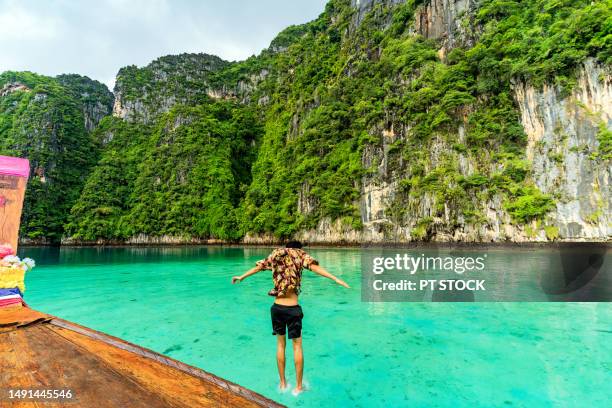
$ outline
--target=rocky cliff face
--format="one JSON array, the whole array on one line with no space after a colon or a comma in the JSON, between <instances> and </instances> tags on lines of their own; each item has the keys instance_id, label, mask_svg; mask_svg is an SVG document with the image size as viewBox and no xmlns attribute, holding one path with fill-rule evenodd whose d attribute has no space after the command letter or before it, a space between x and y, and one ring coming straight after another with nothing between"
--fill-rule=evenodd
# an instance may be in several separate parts
<instances>
[{"instance_id":1,"label":"rocky cliff face","mask_svg":"<svg viewBox=\"0 0 612 408\"><path fill-rule=\"evenodd\" d=\"M265 69L236 76L224 70L232 64L215 56L204 54L183 54L162 57L143 68L132 66L123 68L119 71L114 92L114 104L112 110L114 116L131 122L152 123L162 114L168 112L174 106L179 104L193 106L207 102L207 99L218 100L235 100L246 104L250 102L250 95L259 83L265 79L269 72Z\"/></svg>"},{"instance_id":2,"label":"rocky cliff face","mask_svg":"<svg viewBox=\"0 0 612 408\"><path fill-rule=\"evenodd\" d=\"M25 85L18 82L9 82L5 84L4 84L2 88L0 90L0 97L4 97L18 91L23 91L25 92L30 91L30 88Z\"/></svg>"},{"instance_id":3,"label":"rocky cliff face","mask_svg":"<svg viewBox=\"0 0 612 408\"><path fill-rule=\"evenodd\" d=\"M454 213L452 206L445 202L444 216L433 219L429 230L431 240L439 242L542 242L554 239L574 241L579 240L612 240L612 162L595 156L599 146L597 135L602 126L612 129L612 78L610 71L589 59L579 70L577 84L568 96L558 87L547 85L541 89L525 84L515 84L515 97L521 112L521 122L528 136L526 155L532 166L533 177L536 185L541 191L556 197L556 207L543 220L522 226L515 224L504 210L500 195L483 202L473 202L486 218L478 223L471 223ZM299 238L314 243L408 242L424 238L413 234L419 227L419 221L433 216L436 199L430 194L407 198L401 194L400 175L388 166L389 148L398 137L392 130L382 131L384 143L381 149L364 151L364 164L379 162L377 175L363 179L359 203L363 225L363 230L356 230L338 220L323 219L315 229L300 232ZM434 165L444 155L454 156L461 174L469 177L477 166L477 157L458 153L440 138L430 145L428 161ZM398 223L390 214L390 208L399 200L410 212ZM464 128L460 127L457 137L460 142L464 137ZM250 236L248 242L258 242Z\"/></svg>"},{"instance_id":4,"label":"rocky cliff face","mask_svg":"<svg viewBox=\"0 0 612 408\"><path fill-rule=\"evenodd\" d=\"M552 0L331 0L320 17L309 23L284 29L262 54L234 64L203 53L163 57L142 68L131 66L119 70L112 118L104 119L97 128L106 148L73 210L69 230L78 241L134 243L196 243L241 239L247 243L269 244L291 236L314 243L475 242L515 242L569 240L612 240L610 170L611 86L610 71L600 63L611 59L594 33L603 34L606 10L589 1L559 3ZM583 33L571 26L583 18L591 31ZM97 112L90 110L91 124L97 123ZM571 38L557 48L555 38Z\"/></svg>"},{"instance_id":5,"label":"rocky cliff face","mask_svg":"<svg viewBox=\"0 0 612 408\"><path fill-rule=\"evenodd\" d=\"M564 239L603 239L612 237L612 161L599 159L595 154L599 146L597 135L601 127L612 128L612 78L610 71L592 60L587 60L579 71L577 83L569 96L564 96L560 88L548 85L540 89L524 84L516 84L515 96L521 111L523 126L528 136L527 157L533 165L533 172L536 185L544 192L557 196L556 210L550 214L550 220L559 230L560 237Z\"/></svg>"},{"instance_id":6,"label":"rocky cliff face","mask_svg":"<svg viewBox=\"0 0 612 408\"><path fill-rule=\"evenodd\" d=\"M87 176L89 168L94 164L97 156L97 147L88 131L97 125L102 116L109 114L113 96L103 84L77 75L66 75L52 78L25 72L7 72L0 75L0 154L28 157L31 165L31 174L25 199L21 230L21 236L24 241L32 243L57 243L63 234L63 226Z\"/></svg>"},{"instance_id":7,"label":"rocky cliff face","mask_svg":"<svg viewBox=\"0 0 612 408\"><path fill-rule=\"evenodd\" d=\"M206 54L182 54L162 57L154 61L145 67L128 66L121 69L118 74L114 91L115 97L113 112L114 116L130 121L139 121L145 123L151 123L161 114L168 112L175 104L187 104L192 105L205 102L214 86L214 73L230 64L218 57Z\"/></svg>"},{"instance_id":8,"label":"rocky cliff face","mask_svg":"<svg viewBox=\"0 0 612 408\"><path fill-rule=\"evenodd\" d=\"M431 0L423 5L417 12L415 18L415 32L427 38L442 40L442 47L446 50L451 49L457 45L471 46L474 42L476 27L470 24L462 24L462 18L472 16L478 5L480 0Z\"/></svg>"},{"instance_id":9,"label":"rocky cliff face","mask_svg":"<svg viewBox=\"0 0 612 408\"><path fill-rule=\"evenodd\" d=\"M65 75L60 75L56 78L62 85L71 90L74 96L82 105L82 109L85 127L88 132L92 132L103 118L111 114L114 101L114 96L104 84L86 77L75 74L69 74Z\"/></svg>"},{"instance_id":10,"label":"rocky cliff face","mask_svg":"<svg viewBox=\"0 0 612 408\"><path fill-rule=\"evenodd\" d=\"M435 207L441 204L432 193L412 198L402 193L401 181L404 174L399 164L389 165L389 152L395 142L404 138L403 132L396 132L393 128L378 130L383 142L382 146L365 150L363 156L364 167L378 162L376 175L363 178L358 203L363 229L357 230L339 220L322 219L316 228L300 232L297 237L306 241L322 243L407 242L424 239L441 242L525 242L559 240L612 240L612 190L610 186L612 171L612 161L597 156L599 131L612 128L611 70L589 59L578 69L576 85L568 96L559 86L545 85L541 89L523 82L513 85L514 97L521 113L521 122L528 138L525 156L532 165L532 177L537 188L555 198L555 208L544 219L521 225L515 223L504 209L503 198L498 194L485 200L473 199L473 204L482 217L476 222L468 221L451 203L445 202L443 216L436 215ZM442 48L438 55L443 56L455 46L472 46L480 29L460 22L470 20L480 1L471 0L430 0L415 12L414 31L425 37L439 40ZM449 143L440 137L432 140L427 149L428 172L444 157L454 162L462 176L469 177L478 167L479 157L455 151ZM353 2L357 10L357 22L378 2L363 0ZM393 210L397 205L408 209L400 219L393 217ZM460 126L454 140L465 143L465 126ZM491 174L497 165L491 160ZM249 241L258 242L250 236Z\"/></svg>"},{"instance_id":11,"label":"rocky cliff face","mask_svg":"<svg viewBox=\"0 0 612 408\"><path fill-rule=\"evenodd\" d=\"M376 6L381 6L392 7L401 4L405 2L404 0L351 0L351 5L356 11L353 16L352 22L352 26L355 27L359 25L366 15L372 11ZM386 18L387 22L391 20L391 16L388 12Z\"/></svg>"}]
</instances>

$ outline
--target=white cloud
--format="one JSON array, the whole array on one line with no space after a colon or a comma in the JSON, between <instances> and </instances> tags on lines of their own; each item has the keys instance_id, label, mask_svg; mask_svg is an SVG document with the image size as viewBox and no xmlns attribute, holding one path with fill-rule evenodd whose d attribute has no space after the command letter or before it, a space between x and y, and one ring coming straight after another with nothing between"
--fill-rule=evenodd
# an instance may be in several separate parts
<instances>
[{"instance_id":1,"label":"white cloud","mask_svg":"<svg viewBox=\"0 0 612 408\"><path fill-rule=\"evenodd\" d=\"M22 3L15 1L7 1L4 7L0 7L0 36L2 43L8 45L11 41L30 40L35 40L46 41L51 40L56 37L60 24L60 22L52 16L41 16L36 14L31 10L26 9Z\"/></svg>"},{"instance_id":2,"label":"white cloud","mask_svg":"<svg viewBox=\"0 0 612 408\"><path fill-rule=\"evenodd\" d=\"M77 73L89 76L112 86L116 72L123 66L133 64L141 66L160 56L185 52L204 52L217 55L228 60L241 60L258 53L285 27L311 20L323 11L326 0L287 1L283 0L260 0L256 2L248 0L52 0L0 0L0 72L7 70L27 70L49 75L64 73Z\"/></svg>"}]
</instances>

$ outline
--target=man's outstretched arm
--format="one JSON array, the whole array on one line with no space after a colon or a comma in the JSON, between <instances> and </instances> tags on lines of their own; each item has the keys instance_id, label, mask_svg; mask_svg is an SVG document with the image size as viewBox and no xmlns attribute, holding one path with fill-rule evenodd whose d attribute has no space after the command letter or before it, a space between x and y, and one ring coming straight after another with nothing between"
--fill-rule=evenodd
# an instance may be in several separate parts
<instances>
[{"instance_id":1,"label":"man's outstretched arm","mask_svg":"<svg viewBox=\"0 0 612 408\"><path fill-rule=\"evenodd\" d=\"M232 277L232 284L234 284L238 282L240 282L246 278L259 272L263 270L263 268L259 265L251 269L242 275L240 276L236 276Z\"/></svg>"},{"instance_id":2,"label":"man's outstretched arm","mask_svg":"<svg viewBox=\"0 0 612 408\"><path fill-rule=\"evenodd\" d=\"M336 283L346 288L350 288L348 284L344 281L336 277L330 273L325 270L325 269L318 265L314 264L310 266L310 270L321 276L325 277L332 280Z\"/></svg>"}]
</instances>

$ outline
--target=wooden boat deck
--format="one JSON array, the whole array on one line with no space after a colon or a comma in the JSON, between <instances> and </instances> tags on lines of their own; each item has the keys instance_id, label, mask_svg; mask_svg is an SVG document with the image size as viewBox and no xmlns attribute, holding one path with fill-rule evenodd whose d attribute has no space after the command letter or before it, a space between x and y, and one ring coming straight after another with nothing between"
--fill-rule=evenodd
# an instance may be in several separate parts
<instances>
[{"instance_id":1,"label":"wooden boat deck","mask_svg":"<svg viewBox=\"0 0 612 408\"><path fill-rule=\"evenodd\" d=\"M132 407L282 407L278 403L247 389L199 369L114 337L23 307L0 308L0 407L31 407L36 406L65 407ZM60 400L47 400L40 398L19 401L8 397L10 389L55 390L71 390L75 398Z\"/></svg>"}]
</instances>

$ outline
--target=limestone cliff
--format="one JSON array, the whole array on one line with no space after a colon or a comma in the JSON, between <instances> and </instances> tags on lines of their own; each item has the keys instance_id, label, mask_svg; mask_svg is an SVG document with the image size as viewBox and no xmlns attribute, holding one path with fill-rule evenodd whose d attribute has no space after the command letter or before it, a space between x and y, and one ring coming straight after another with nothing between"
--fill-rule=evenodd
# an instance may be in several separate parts
<instances>
[{"instance_id":1,"label":"limestone cliff","mask_svg":"<svg viewBox=\"0 0 612 408\"><path fill-rule=\"evenodd\" d=\"M501 196L482 202L473 202L486 218L478 223L469 223L446 202L443 217L433 218L428 238L440 242L522 242L559 240L612 240L612 164L610 160L601 160L594 156L599 146L597 135L601 127L612 128L612 77L609 71L589 59L579 71L577 84L570 95L564 97L562 89L548 85L540 89L524 84L515 84L515 97L521 111L522 124L528 136L526 155L532 165L533 177L538 188L556 197L556 207L545 219L523 226L515 224L503 208ZM298 237L309 242L330 243L372 243L406 242L421 240L422 236L413 236L421 220L432 217L436 199L430 193L417 197L401 197L399 205L409 208L408 215L398 223L390 214L390 209L399 200L401 176L389 166L389 149L398 136L391 130L381 132L384 142L381 149L365 151L363 158L365 163L379 161L377 175L363 179L359 201L363 230L356 230L340 221L322 220L317 228L299 233ZM442 155L454 156L462 176L468 176L475 171L477 158L455 152L450 145L440 138L430 144L428 161L434 166ZM462 126L457 135L459 142L465 137ZM252 237L248 237L247 242L258 242ZM304 204L303 212L309 207Z\"/></svg>"},{"instance_id":2,"label":"limestone cliff","mask_svg":"<svg viewBox=\"0 0 612 408\"><path fill-rule=\"evenodd\" d=\"M192 105L204 102L211 92L214 73L227 66L228 62L218 57L206 54L183 54L162 57L141 68L134 66L125 67L120 70L117 76L114 92L115 96L113 111L114 116L130 121L139 121L145 123L150 123L161 114L167 112L176 104L188 104Z\"/></svg>"},{"instance_id":3,"label":"limestone cliff","mask_svg":"<svg viewBox=\"0 0 612 408\"><path fill-rule=\"evenodd\" d=\"M538 87L522 82L513 84L514 96L521 113L521 123L528 137L525 154L531 166L533 181L541 191L556 198L555 208L544 219L521 225L513 221L504 209L503 198L497 194L481 202L477 197L471 201L483 217L476 222L470 222L448 202L444 203L443 217L432 209L439 204L433 194L426 193L417 197L402 195L401 181L405 173L397 163L390 164L390 151L394 143L405 137L404 132L391 129L378 129L383 145L364 150L363 159L365 167L378 162L375 176L362 178L358 203L363 229L357 230L339 220L322 219L316 227L299 233L298 237L310 242L363 243L407 242L425 239L442 242L519 242L561 240L612 240L612 191L610 185L612 174L612 160L597 158L599 131L612 128L612 79L610 70L590 58L577 70L577 82L568 96L561 87L548 84ZM476 39L479 28L460 23L470 21L479 1L465 0L432 0L424 4L415 14L414 32L440 41L444 55L456 45L471 46ZM455 151L444 137L436 137L427 147L428 171L432 171L442 157L451 157L462 176L470 177L478 166L478 157ZM380 1L354 1L358 10L356 21L360 19ZM393 217L393 206L405 207L408 211L399 219ZM465 143L465 127L460 125L455 140ZM312 211L312 205L302 197L300 211ZM309 196L304 187L299 197ZM248 242L258 242L252 237L247 237ZM497 166L492 160L491 171Z\"/></svg>"},{"instance_id":4,"label":"limestone cliff","mask_svg":"<svg viewBox=\"0 0 612 408\"><path fill-rule=\"evenodd\" d=\"M426 37L441 40L442 46L447 50L451 49L455 46L460 44L465 46L469 46L473 45L478 27L474 25L470 18L474 13L479 3L479 0L431 0L423 5L417 12L415 18L415 32Z\"/></svg>"},{"instance_id":5,"label":"limestone cliff","mask_svg":"<svg viewBox=\"0 0 612 408\"><path fill-rule=\"evenodd\" d=\"M564 96L560 88L548 85L540 89L524 84L516 84L515 96L521 111L523 126L528 136L527 157L532 164L535 183L542 191L557 196L556 209L549 216L550 220L559 230L560 237L564 239L603 239L612 237L612 160L600 160L596 155L599 147L598 134L601 128L612 129L612 77L610 71L592 60L587 60L579 71L576 85L569 96Z\"/></svg>"},{"instance_id":6,"label":"limestone cliff","mask_svg":"<svg viewBox=\"0 0 612 408\"><path fill-rule=\"evenodd\" d=\"M261 54L239 62L228 62L204 53L162 57L143 68L132 66L121 69L117 78L113 116L97 127L106 146L99 167L95 169L74 209L69 231L77 238L100 242L154 243L215 242L220 238L251 243L270 243L293 237L315 243L472 242L542 242L562 240L611 240L611 76L606 61L612 61L605 23L610 13L604 2L539 0L331 0L317 20L283 30ZM216 200L203 200L201 190L225 197L221 208ZM227 133L228 118L232 118L235 128ZM201 144L219 143L213 150ZM197 113L198 121L185 119Z\"/></svg>"},{"instance_id":7,"label":"limestone cliff","mask_svg":"<svg viewBox=\"0 0 612 408\"><path fill-rule=\"evenodd\" d=\"M258 71L242 73L235 73L230 70L231 64L218 57L206 54L181 54L162 57L143 67L130 66L122 68L118 73L114 93L113 115L125 120L147 124L155 122L161 114L168 112L175 105L188 105L192 106L205 103L209 100L234 100L248 104L252 93L258 84L266 78L268 72L265 68Z\"/></svg>"},{"instance_id":8,"label":"limestone cliff","mask_svg":"<svg viewBox=\"0 0 612 408\"><path fill-rule=\"evenodd\" d=\"M90 79L90 78L75 74L67 74L65 75L60 75L56 78L62 85L71 90L74 96L82 105L82 109L86 131L92 132L103 118L111 114L114 101L113 95L104 84Z\"/></svg>"},{"instance_id":9,"label":"limestone cliff","mask_svg":"<svg viewBox=\"0 0 612 408\"><path fill-rule=\"evenodd\" d=\"M78 75L63 75L53 78L26 72L7 72L0 74L0 154L27 157L31 165L31 173L25 199L21 227L21 237L23 241L35 243L58 243L64 232L63 226L67 219L73 204L80 195L81 189L90 169L96 162L99 147L93 139L90 131L97 126L102 117L109 114L113 96L103 84Z\"/></svg>"}]
</instances>

